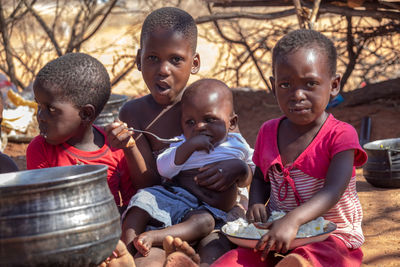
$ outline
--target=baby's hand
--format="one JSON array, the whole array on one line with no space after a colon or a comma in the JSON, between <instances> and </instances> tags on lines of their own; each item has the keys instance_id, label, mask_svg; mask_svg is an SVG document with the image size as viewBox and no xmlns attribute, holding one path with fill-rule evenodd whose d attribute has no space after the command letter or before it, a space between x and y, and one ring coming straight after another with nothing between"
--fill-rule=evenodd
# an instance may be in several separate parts
<instances>
[{"instance_id":1,"label":"baby's hand","mask_svg":"<svg viewBox=\"0 0 400 267\"><path fill-rule=\"evenodd\" d=\"M289 249L291 242L295 239L299 226L294 223L292 219L285 216L280 219L274 221L263 225L259 225L255 224L256 227L265 228L269 229L269 232L262 236L256 245L255 250L262 250L261 260L265 260L268 254L271 249L279 253L286 253Z\"/></svg>"},{"instance_id":2,"label":"baby's hand","mask_svg":"<svg viewBox=\"0 0 400 267\"><path fill-rule=\"evenodd\" d=\"M250 206L246 214L247 220L249 222L260 222L264 223L267 222L268 216L268 214L265 205L261 203L257 203Z\"/></svg>"},{"instance_id":3,"label":"baby's hand","mask_svg":"<svg viewBox=\"0 0 400 267\"><path fill-rule=\"evenodd\" d=\"M133 135L133 131L129 130L126 124L120 121L115 121L105 127L109 144L113 147L121 149L134 146L135 142L132 136Z\"/></svg>"},{"instance_id":4,"label":"baby's hand","mask_svg":"<svg viewBox=\"0 0 400 267\"><path fill-rule=\"evenodd\" d=\"M205 151L208 153L214 149L214 147L212 143L211 142L211 137L208 137L210 136L199 134L201 135L197 135L187 140L186 143L192 147L193 151Z\"/></svg>"}]
</instances>

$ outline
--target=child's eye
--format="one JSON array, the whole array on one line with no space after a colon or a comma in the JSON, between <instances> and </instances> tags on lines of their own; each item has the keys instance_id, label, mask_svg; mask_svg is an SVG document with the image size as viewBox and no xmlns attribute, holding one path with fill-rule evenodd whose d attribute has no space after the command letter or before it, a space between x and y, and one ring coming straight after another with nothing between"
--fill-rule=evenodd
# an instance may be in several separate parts
<instances>
[{"instance_id":1,"label":"child's eye","mask_svg":"<svg viewBox=\"0 0 400 267\"><path fill-rule=\"evenodd\" d=\"M195 121L193 120L188 120L184 123L189 126L194 126L195 125Z\"/></svg>"},{"instance_id":2,"label":"child's eye","mask_svg":"<svg viewBox=\"0 0 400 267\"><path fill-rule=\"evenodd\" d=\"M57 109L51 106L49 106L48 109L50 112L55 112L56 110Z\"/></svg>"},{"instance_id":3,"label":"child's eye","mask_svg":"<svg viewBox=\"0 0 400 267\"><path fill-rule=\"evenodd\" d=\"M307 83L308 88L309 87L313 87L317 85L318 85L318 83L314 81L310 81L308 82Z\"/></svg>"},{"instance_id":4,"label":"child's eye","mask_svg":"<svg viewBox=\"0 0 400 267\"><path fill-rule=\"evenodd\" d=\"M288 83L283 83L279 84L279 87L284 88L286 89L290 87L290 84Z\"/></svg>"},{"instance_id":5,"label":"child's eye","mask_svg":"<svg viewBox=\"0 0 400 267\"><path fill-rule=\"evenodd\" d=\"M216 119L214 118L206 118L205 121L207 123L212 123L216 121Z\"/></svg>"},{"instance_id":6,"label":"child's eye","mask_svg":"<svg viewBox=\"0 0 400 267\"><path fill-rule=\"evenodd\" d=\"M178 57L173 57L172 60L173 64L177 64L181 62L183 59L184 58Z\"/></svg>"},{"instance_id":7,"label":"child's eye","mask_svg":"<svg viewBox=\"0 0 400 267\"><path fill-rule=\"evenodd\" d=\"M152 61L156 61L159 59L155 56L151 55L147 57L148 60Z\"/></svg>"}]
</instances>

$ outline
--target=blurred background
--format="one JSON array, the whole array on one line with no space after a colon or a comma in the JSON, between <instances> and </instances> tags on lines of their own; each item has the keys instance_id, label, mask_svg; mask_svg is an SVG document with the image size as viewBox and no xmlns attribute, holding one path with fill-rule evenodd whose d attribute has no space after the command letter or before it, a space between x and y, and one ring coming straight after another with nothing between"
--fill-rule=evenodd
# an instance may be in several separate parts
<instances>
[{"instance_id":1,"label":"blurred background","mask_svg":"<svg viewBox=\"0 0 400 267\"><path fill-rule=\"evenodd\" d=\"M371 84L400 77L400 1L345 0L341 1L309 1L214 0L173 0L111 0L95 1L83 0L79 1L69 0L50 1L42 0L1 0L0 5L0 28L1 32L0 61L0 69L16 87L19 92L28 89L39 69L48 61L69 52L85 52L97 57L108 69L112 80L113 92L134 96L146 94L147 90L135 65L141 26L146 15L156 8L167 6L174 6L184 9L194 17L198 25L199 33L198 51L201 56L202 63L200 73L192 78L192 81L204 77L213 77L225 81L229 86L237 88L269 89L268 79L271 74L271 50L278 39L291 30L301 28L312 28L329 36L335 43L339 53L338 70L343 76L342 85L343 91L349 91Z\"/></svg>"}]
</instances>

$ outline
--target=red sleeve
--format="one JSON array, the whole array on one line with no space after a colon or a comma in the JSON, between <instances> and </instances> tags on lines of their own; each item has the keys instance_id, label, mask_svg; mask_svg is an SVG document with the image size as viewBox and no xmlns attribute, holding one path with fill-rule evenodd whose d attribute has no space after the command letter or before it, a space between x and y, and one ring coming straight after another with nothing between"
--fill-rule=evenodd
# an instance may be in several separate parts
<instances>
[{"instance_id":1,"label":"red sleeve","mask_svg":"<svg viewBox=\"0 0 400 267\"><path fill-rule=\"evenodd\" d=\"M262 170L261 163L261 155L260 155L263 151L263 132L264 126L263 124L261 128L260 126L259 132L258 132L254 148L253 156L252 161L253 159L254 164Z\"/></svg>"},{"instance_id":2,"label":"red sleeve","mask_svg":"<svg viewBox=\"0 0 400 267\"><path fill-rule=\"evenodd\" d=\"M26 153L26 160L27 168L28 170L33 169L46 168L51 167L47 159L47 155L49 151L50 150L45 148L47 144L42 136L36 136L30 143L28 146Z\"/></svg>"},{"instance_id":3,"label":"red sleeve","mask_svg":"<svg viewBox=\"0 0 400 267\"><path fill-rule=\"evenodd\" d=\"M354 149L354 166L358 167L363 165L367 160L367 155L365 151L360 146L357 133L353 126L347 123L343 123L337 127L336 132L334 136L332 149L331 154L332 158L336 154L343 151L347 150Z\"/></svg>"}]
</instances>

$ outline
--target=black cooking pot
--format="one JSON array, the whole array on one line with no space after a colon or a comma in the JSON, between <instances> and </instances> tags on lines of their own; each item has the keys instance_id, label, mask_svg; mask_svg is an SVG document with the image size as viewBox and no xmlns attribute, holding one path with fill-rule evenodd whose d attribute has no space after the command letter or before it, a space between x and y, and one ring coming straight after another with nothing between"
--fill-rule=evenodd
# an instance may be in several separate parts
<instances>
[{"instance_id":1,"label":"black cooking pot","mask_svg":"<svg viewBox=\"0 0 400 267\"><path fill-rule=\"evenodd\" d=\"M119 213L113 197L107 185L107 167L103 165L75 165L77 166L59 167L0 174L0 266L96 266L110 255L118 242L121 233Z\"/></svg>"},{"instance_id":2,"label":"black cooking pot","mask_svg":"<svg viewBox=\"0 0 400 267\"><path fill-rule=\"evenodd\" d=\"M367 143L363 147L368 155L368 159L367 163L363 166L363 174L367 181L371 184L377 187L389 187L396 188L400 187L400 138L389 139L379 140Z\"/></svg>"},{"instance_id":3,"label":"black cooking pot","mask_svg":"<svg viewBox=\"0 0 400 267\"><path fill-rule=\"evenodd\" d=\"M115 94L111 94L109 99L104 107L102 111L96 119L94 123L96 125L101 127L105 127L107 125L113 122L117 117L118 119L119 111L122 106L128 99L129 98L125 95Z\"/></svg>"}]
</instances>

